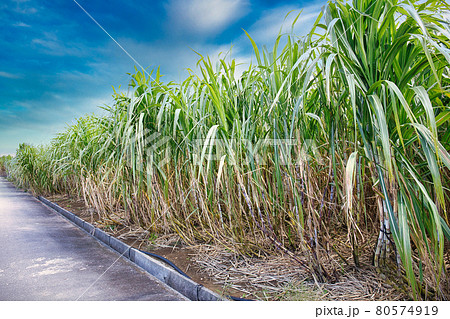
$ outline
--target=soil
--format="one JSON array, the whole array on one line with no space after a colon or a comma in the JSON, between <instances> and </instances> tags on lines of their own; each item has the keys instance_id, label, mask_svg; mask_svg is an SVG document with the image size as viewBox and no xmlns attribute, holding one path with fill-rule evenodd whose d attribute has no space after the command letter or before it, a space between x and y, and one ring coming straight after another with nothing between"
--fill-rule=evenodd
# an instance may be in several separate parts
<instances>
[{"instance_id":1,"label":"soil","mask_svg":"<svg viewBox=\"0 0 450 319\"><path fill-rule=\"evenodd\" d=\"M222 247L207 245L187 246L176 234L156 236L140 228L123 226L105 223L93 209L86 207L83 201L66 195L54 195L47 198L82 218L135 248L155 253L168 259L195 281L222 295L231 295L237 297L261 300L408 300L407 295L394 283L388 284L385 276L377 273L375 268L371 264L371 254L367 253L361 259L361 267L357 268L352 266L351 256L332 256L341 269L339 274L335 274L337 279L323 284L314 281L306 271L296 262L288 256L272 256L253 258L236 255ZM368 253L370 249L364 248Z\"/></svg>"}]
</instances>

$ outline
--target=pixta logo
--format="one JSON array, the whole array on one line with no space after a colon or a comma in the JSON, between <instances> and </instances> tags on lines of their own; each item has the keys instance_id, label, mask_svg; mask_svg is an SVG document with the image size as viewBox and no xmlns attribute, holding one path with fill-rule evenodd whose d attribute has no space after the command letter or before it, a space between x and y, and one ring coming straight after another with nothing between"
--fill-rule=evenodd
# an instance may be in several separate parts
<instances>
[{"instance_id":1,"label":"pixta logo","mask_svg":"<svg viewBox=\"0 0 450 319\"><path fill-rule=\"evenodd\" d=\"M146 171L156 168L161 169L174 158L174 153L178 150L183 150L183 155L187 156L193 165L200 166L213 161L227 161L228 165L251 166L260 166L273 165L282 166L297 165L302 161L309 161L313 159L320 162L316 142L312 140L307 140L301 143L294 139L256 139L252 141L248 139L230 139L210 138L186 139L182 141L185 145L180 145L171 137L146 129L129 132L126 153L126 157L129 165L138 171Z\"/></svg>"}]
</instances>

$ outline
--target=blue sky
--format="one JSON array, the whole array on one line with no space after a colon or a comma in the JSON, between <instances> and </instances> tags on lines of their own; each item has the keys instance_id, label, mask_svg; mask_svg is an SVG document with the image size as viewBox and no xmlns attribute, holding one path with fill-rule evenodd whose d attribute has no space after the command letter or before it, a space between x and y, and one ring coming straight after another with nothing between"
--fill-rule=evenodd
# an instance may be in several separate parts
<instances>
[{"instance_id":1,"label":"blue sky","mask_svg":"<svg viewBox=\"0 0 450 319\"><path fill-rule=\"evenodd\" d=\"M98 106L112 103L112 85L126 91L129 80L127 73L133 72L135 63L79 6L83 7L141 66L151 69L160 66L164 81L180 81L186 77L188 68L194 69L198 57L194 51L215 58L221 52L226 53L233 46L231 56L244 65L251 62L252 51L251 46L242 29L246 30L259 45L272 45L287 13L292 10L303 11L294 33L301 35L306 33L325 4L326 0L300 1L287 1L213 0L117 1L77 0L78 4L73 0L3 0L0 5L0 155L14 153L19 143L24 142L35 144L47 143L56 133L61 131L76 118L88 113L102 114ZM289 28L289 18L284 25Z\"/></svg>"}]
</instances>

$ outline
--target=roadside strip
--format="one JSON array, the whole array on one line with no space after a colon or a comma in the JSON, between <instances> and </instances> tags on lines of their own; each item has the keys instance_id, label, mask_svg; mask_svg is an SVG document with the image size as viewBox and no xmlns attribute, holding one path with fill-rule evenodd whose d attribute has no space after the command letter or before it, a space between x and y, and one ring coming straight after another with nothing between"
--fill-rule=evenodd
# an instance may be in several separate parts
<instances>
[{"instance_id":1,"label":"roadside strip","mask_svg":"<svg viewBox=\"0 0 450 319\"><path fill-rule=\"evenodd\" d=\"M138 250L131 247L123 242L99 229L70 212L45 198L41 196L36 197L43 203L57 212L107 246L112 249L164 283L171 287L191 300L198 301L221 301L225 299L203 286L183 276L159 261L146 255Z\"/></svg>"}]
</instances>

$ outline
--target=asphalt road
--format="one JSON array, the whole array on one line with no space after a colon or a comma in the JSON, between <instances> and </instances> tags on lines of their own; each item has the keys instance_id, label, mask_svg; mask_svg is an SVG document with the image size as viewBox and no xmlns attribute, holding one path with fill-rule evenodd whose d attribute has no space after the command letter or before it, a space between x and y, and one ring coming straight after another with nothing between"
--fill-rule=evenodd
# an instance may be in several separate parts
<instances>
[{"instance_id":1,"label":"asphalt road","mask_svg":"<svg viewBox=\"0 0 450 319\"><path fill-rule=\"evenodd\" d=\"M158 300L187 300L182 295L120 256L46 206L29 194L17 189L10 183L0 176L0 300Z\"/></svg>"}]
</instances>

